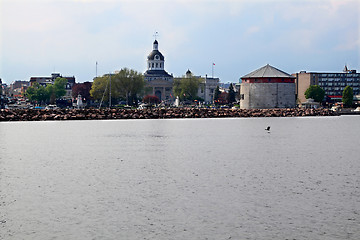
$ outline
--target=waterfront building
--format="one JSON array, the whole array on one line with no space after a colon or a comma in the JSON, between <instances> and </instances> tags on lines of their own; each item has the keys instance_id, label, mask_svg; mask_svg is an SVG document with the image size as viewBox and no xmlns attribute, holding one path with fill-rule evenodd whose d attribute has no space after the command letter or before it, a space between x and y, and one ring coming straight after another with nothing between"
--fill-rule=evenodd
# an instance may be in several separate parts
<instances>
[{"instance_id":1,"label":"waterfront building","mask_svg":"<svg viewBox=\"0 0 360 240\"><path fill-rule=\"evenodd\" d=\"M343 72L310 72L302 71L298 73L292 74L295 78L296 88L296 93L298 101L302 102L306 101L305 95L305 91L312 85L317 85L321 87L325 92L325 98L326 102L332 102L330 103L338 102L342 102L342 94L345 87L348 86L352 87L353 91L354 97L360 94L360 73L357 73L356 70L348 70L346 65Z\"/></svg>"},{"instance_id":2,"label":"waterfront building","mask_svg":"<svg viewBox=\"0 0 360 240\"><path fill-rule=\"evenodd\" d=\"M240 109L257 109L280 108L291 108L295 107L296 98L295 95L295 77L274 67L268 64L264 66L242 77L241 76L240 93Z\"/></svg>"},{"instance_id":3,"label":"waterfront building","mask_svg":"<svg viewBox=\"0 0 360 240\"><path fill-rule=\"evenodd\" d=\"M30 80L30 84L32 87L34 83L38 83L46 87L47 84L54 84L56 78L64 78L68 80L67 84L65 85L66 95L62 98L67 99L72 99L72 87L75 83L75 77L73 76L63 76L59 73L52 73L51 76L39 77L31 77Z\"/></svg>"},{"instance_id":4,"label":"waterfront building","mask_svg":"<svg viewBox=\"0 0 360 240\"><path fill-rule=\"evenodd\" d=\"M150 53L147 58L147 70L144 74L144 78L146 83L147 93L151 95L154 95L158 97L160 101L167 103L172 103L175 99L173 95L173 76L167 73L164 68L165 60L164 56L162 54L158 49L158 42L156 39L153 44L153 49Z\"/></svg>"}]
</instances>

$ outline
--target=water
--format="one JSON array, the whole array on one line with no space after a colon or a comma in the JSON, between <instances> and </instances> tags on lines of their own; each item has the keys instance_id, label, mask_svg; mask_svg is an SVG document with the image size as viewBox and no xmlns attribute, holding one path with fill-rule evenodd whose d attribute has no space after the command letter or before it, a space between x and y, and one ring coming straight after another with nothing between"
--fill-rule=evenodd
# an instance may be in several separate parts
<instances>
[{"instance_id":1,"label":"water","mask_svg":"<svg viewBox=\"0 0 360 240\"><path fill-rule=\"evenodd\" d=\"M342 116L338 117L225 119L135 120L101 121L30 122L0 123L0 239L168 239L355 239L360 239L360 116ZM269 124L272 128L270 133L264 130Z\"/></svg>"}]
</instances>

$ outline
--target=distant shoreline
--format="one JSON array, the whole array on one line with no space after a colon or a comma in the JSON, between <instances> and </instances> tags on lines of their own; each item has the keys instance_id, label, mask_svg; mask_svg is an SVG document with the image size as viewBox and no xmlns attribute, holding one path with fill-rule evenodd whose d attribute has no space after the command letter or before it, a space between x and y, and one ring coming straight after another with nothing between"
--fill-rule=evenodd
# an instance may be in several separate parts
<instances>
[{"instance_id":1,"label":"distant shoreline","mask_svg":"<svg viewBox=\"0 0 360 240\"><path fill-rule=\"evenodd\" d=\"M50 121L58 120L62 121L69 120L96 120L119 119L160 119L183 118L238 118L261 117L289 117L312 116L334 116L343 115L328 109L303 109L299 108L287 109L223 109L191 108L154 108L150 109L137 110L131 109L69 109L47 110L15 109L17 110L5 109L0 109L0 122L15 121Z\"/></svg>"}]
</instances>

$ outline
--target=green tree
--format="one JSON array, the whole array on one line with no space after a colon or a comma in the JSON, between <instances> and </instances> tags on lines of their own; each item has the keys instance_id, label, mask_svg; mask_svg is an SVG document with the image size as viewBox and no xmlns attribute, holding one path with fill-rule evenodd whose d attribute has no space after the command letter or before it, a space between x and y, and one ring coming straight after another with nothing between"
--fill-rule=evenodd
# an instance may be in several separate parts
<instances>
[{"instance_id":1,"label":"green tree","mask_svg":"<svg viewBox=\"0 0 360 240\"><path fill-rule=\"evenodd\" d=\"M123 68L118 73L109 75L109 74L96 78L93 83L90 94L94 99L99 100L103 98L105 102L109 102L110 79L111 81L111 98L116 100L122 98L126 99L128 105L137 105L137 99L143 94L145 83L144 79L142 74L134 70Z\"/></svg>"},{"instance_id":2,"label":"green tree","mask_svg":"<svg viewBox=\"0 0 360 240\"><path fill-rule=\"evenodd\" d=\"M175 97L179 97L179 99L181 98L182 100L181 95L182 97L181 90L182 92L181 83L181 79L177 78L175 78L173 82L173 92Z\"/></svg>"},{"instance_id":3,"label":"green tree","mask_svg":"<svg viewBox=\"0 0 360 240\"><path fill-rule=\"evenodd\" d=\"M114 76L115 89L120 96L121 97L126 99L128 105L137 105L138 99L140 97L143 95L145 84L144 78L142 74L134 70L126 68L123 68L116 74Z\"/></svg>"},{"instance_id":4,"label":"green tree","mask_svg":"<svg viewBox=\"0 0 360 240\"><path fill-rule=\"evenodd\" d=\"M217 86L214 93L214 102L217 103L219 99L221 93L220 90L219 86Z\"/></svg>"},{"instance_id":5,"label":"green tree","mask_svg":"<svg viewBox=\"0 0 360 240\"><path fill-rule=\"evenodd\" d=\"M196 100L198 91L201 81L202 80L191 75L190 77L184 77L180 79L175 79L174 82L173 89L175 96L180 96L178 97L182 100Z\"/></svg>"},{"instance_id":6,"label":"green tree","mask_svg":"<svg viewBox=\"0 0 360 240\"><path fill-rule=\"evenodd\" d=\"M343 91L342 97L342 101L345 107L351 107L353 102L353 90L350 86L346 86L344 90Z\"/></svg>"},{"instance_id":7,"label":"green tree","mask_svg":"<svg viewBox=\"0 0 360 240\"><path fill-rule=\"evenodd\" d=\"M50 96L49 93L44 86L40 85L39 83L35 83L34 85L29 87L26 92L25 94L28 99L33 102L43 103L47 102Z\"/></svg>"},{"instance_id":8,"label":"green tree","mask_svg":"<svg viewBox=\"0 0 360 240\"><path fill-rule=\"evenodd\" d=\"M233 86L232 82L231 84L230 82L229 91L227 97L228 103L230 104L236 101L235 96L235 92Z\"/></svg>"},{"instance_id":9,"label":"green tree","mask_svg":"<svg viewBox=\"0 0 360 240\"><path fill-rule=\"evenodd\" d=\"M312 85L305 91L305 95L306 99L310 98L314 99L315 102L322 102L324 98L325 94L325 91L317 85Z\"/></svg>"},{"instance_id":10,"label":"green tree","mask_svg":"<svg viewBox=\"0 0 360 240\"><path fill-rule=\"evenodd\" d=\"M65 87L68 81L66 78L58 78L56 79L55 80L55 81L53 85L54 87L55 95L56 99L58 99L66 95L66 92Z\"/></svg>"},{"instance_id":11,"label":"green tree","mask_svg":"<svg viewBox=\"0 0 360 240\"><path fill-rule=\"evenodd\" d=\"M40 84L36 83L34 85L27 88L25 95L31 102L37 101L37 86Z\"/></svg>"},{"instance_id":12,"label":"green tree","mask_svg":"<svg viewBox=\"0 0 360 240\"><path fill-rule=\"evenodd\" d=\"M103 97L105 102L109 100L109 75L105 75L101 77L96 77L93 82L90 92L91 97L95 99L96 100L101 100Z\"/></svg>"},{"instance_id":13,"label":"green tree","mask_svg":"<svg viewBox=\"0 0 360 240\"><path fill-rule=\"evenodd\" d=\"M62 97L66 94L65 86L68 81L66 78L60 78L60 77L55 79L54 84L49 84L46 86L46 90L48 94L48 99L52 104L55 103L56 99L58 99Z\"/></svg>"},{"instance_id":14,"label":"green tree","mask_svg":"<svg viewBox=\"0 0 360 240\"><path fill-rule=\"evenodd\" d=\"M45 89L46 89L46 91L48 95L48 98L50 98L46 100L49 100L51 104L55 103L56 98L54 85L52 84L48 84Z\"/></svg>"},{"instance_id":15,"label":"green tree","mask_svg":"<svg viewBox=\"0 0 360 240\"><path fill-rule=\"evenodd\" d=\"M48 100L50 96L49 93L44 86L40 85L39 84L39 88L38 86L36 97L37 95L37 101L40 103L46 103Z\"/></svg>"}]
</instances>

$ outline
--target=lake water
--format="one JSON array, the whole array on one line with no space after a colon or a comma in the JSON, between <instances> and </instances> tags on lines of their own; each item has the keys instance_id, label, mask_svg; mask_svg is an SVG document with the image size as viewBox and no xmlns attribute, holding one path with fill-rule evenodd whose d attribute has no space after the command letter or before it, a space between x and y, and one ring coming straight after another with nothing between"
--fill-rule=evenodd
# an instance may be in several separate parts
<instances>
[{"instance_id":1,"label":"lake water","mask_svg":"<svg viewBox=\"0 0 360 240\"><path fill-rule=\"evenodd\" d=\"M212 119L129 120L41 122L12 122L0 123L0 239L12 240L27 239L229 239L360 239L360 116L335 117ZM271 133L263 130L271 125Z\"/></svg>"}]
</instances>

